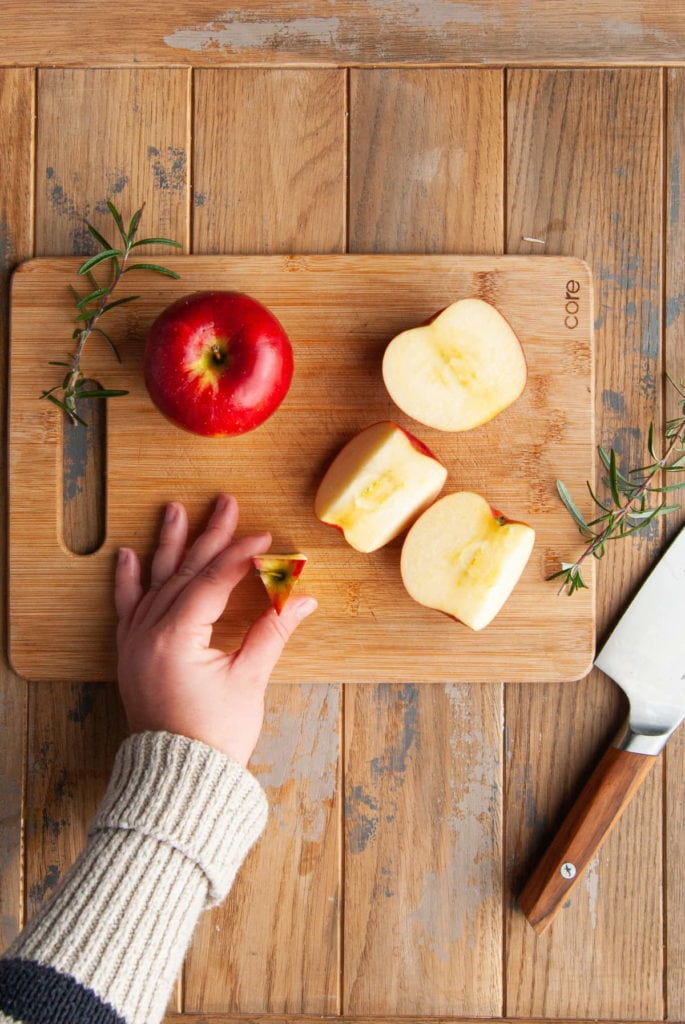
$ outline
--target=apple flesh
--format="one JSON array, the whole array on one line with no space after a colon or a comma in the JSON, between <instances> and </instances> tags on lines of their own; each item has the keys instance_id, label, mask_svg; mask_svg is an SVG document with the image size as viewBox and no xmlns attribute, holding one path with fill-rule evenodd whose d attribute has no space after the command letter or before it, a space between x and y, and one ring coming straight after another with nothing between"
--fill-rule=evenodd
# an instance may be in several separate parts
<instances>
[{"instance_id":1,"label":"apple flesh","mask_svg":"<svg viewBox=\"0 0 685 1024\"><path fill-rule=\"evenodd\" d=\"M337 455L321 481L315 499L314 512L321 521L339 528L350 545L358 551L367 553L379 549L395 537L429 505L441 491L448 472L423 443L393 422L381 421L366 428L353 437Z\"/></svg>"},{"instance_id":2,"label":"apple flesh","mask_svg":"<svg viewBox=\"0 0 685 1024\"><path fill-rule=\"evenodd\" d=\"M281 554L271 553L265 555L253 556L252 561L257 573L261 579L274 609L280 614L305 566L308 557L300 553L292 554Z\"/></svg>"},{"instance_id":3,"label":"apple flesh","mask_svg":"<svg viewBox=\"0 0 685 1024\"><path fill-rule=\"evenodd\" d=\"M461 431L471 429L492 419L520 396L526 384L527 366L520 342L508 323L495 307L481 299L469 298L451 304L428 323L402 332L389 343L384 354L382 369L384 382L390 396L400 409L420 423L445 431Z\"/></svg>"},{"instance_id":4,"label":"apple flesh","mask_svg":"<svg viewBox=\"0 0 685 1024\"><path fill-rule=\"evenodd\" d=\"M293 374L292 348L284 329L273 314L257 301L240 292L209 291L191 294L175 302L164 310L149 329L144 354L144 378L150 397L159 410L178 426L202 436L226 436L242 434L257 427L276 411L288 392Z\"/></svg>"},{"instance_id":5,"label":"apple flesh","mask_svg":"<svg viewBox=\"0 0 685 1024\"><path fill-rule=\"evenodd\" d=\"M535 533L531 527L523 523L509 520L491 507L483 497L471 492L458 492L444 496L425 512L411 528L404 542L401 555L401 574L404 585L411 597L422 605L442 611L475 630L481 630L493 620L511 594L527 563L534 545Z\"/></svg>"}]
</instances>

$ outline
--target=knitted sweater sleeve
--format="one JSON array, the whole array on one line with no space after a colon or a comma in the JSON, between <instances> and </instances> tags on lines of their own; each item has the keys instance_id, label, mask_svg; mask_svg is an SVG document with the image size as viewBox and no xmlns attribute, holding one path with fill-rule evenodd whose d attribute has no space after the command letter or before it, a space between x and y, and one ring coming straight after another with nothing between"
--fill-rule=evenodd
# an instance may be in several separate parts
<instances>
[{"instance_id":1,"label":"knitted sweater sleeve","mask_svg":"<svg viewBox=\"0 0 685 1024\"><path fill-rule=\"evenodd\" d=\"M63 1024L155 1024L162 1018L198 918L204 908L221 902L247 853L264 828L267 814L266 796L254 777L233 760L201 743L165 732L134 734L120 746L106 795L89 829L88 845L51 899L31 921L0 961L0 1021Z\"/></svg>"}]
</instances>

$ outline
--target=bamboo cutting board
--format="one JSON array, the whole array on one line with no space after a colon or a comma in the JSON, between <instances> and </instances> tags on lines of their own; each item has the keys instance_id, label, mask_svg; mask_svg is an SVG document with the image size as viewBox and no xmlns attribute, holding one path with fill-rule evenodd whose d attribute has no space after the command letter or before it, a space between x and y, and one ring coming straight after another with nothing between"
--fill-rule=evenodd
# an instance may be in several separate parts
<instances>
[{"instance_id":1,"label":"bamboo cutting board","mask_svg":"<svg viewBox=\"0 0 685 1024\"><path fill-rule=\"evenodd\" d=\"M82 557L67 549L62 532L62 420L55 407L37 400L41 389L58 382L60 369L46 365L69 348L74 307L69 291L79 259L36 259L22 265L12 279L10 397L10 655L16 671L29 678L98 680L115 678L114 617L111 594L117 547L132 545L144 556L153 549L164 502L178 498L187 504L192 528L198 531L219 491L233 492L240 502L242 532L270 529L275 550L303 550L310 558L301 587L317 597L320 608L291 641L274 678L282 682L556 681L580 679L591 666L594 640L594 591L559 598L546 576L581 550L579 534L556 495L555 480L561 477L584 509L593 463L592 283L588 266L573 257L352 256L174 257L163 260L182 275L180 281L135 274L137 302L110 312L108 329L123 356L120 366L106 346L90 340L84 369L102 384L131 391L127 397L110 400L107 409L106 539L98 551ZM521 581L495 621L480 634L413 602L404 591L398 567L402 537L370 556L351 550L337 531L318 522L312 512L314 493L328 461L357 430L379 419L392 419L421 438L449 468L445 492L462 489L477 490L510 518L525 520L536 530L536 546ZM182 295L207 288L244 290L274 310L292 340L296 367L292 388L278 412L257 430L235 439L200 439L173 426L151 405L141 377L145 329L165 306ZM511 323L525 350L530 375L522 398L488 424L463 434L448 434L414 423L394 406L382 384L381 359L388 340L456 299L475 295L493 303ZM215 640L233 648L267 600L258 579L249 577L234 591L228 614L216 625Z\"/></svg>"}]
</instances>

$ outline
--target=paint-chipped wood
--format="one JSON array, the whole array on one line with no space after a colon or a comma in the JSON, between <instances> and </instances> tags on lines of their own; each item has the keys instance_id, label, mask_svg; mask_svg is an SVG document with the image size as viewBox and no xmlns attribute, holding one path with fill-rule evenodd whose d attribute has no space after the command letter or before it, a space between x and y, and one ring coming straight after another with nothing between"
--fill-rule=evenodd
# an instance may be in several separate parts
<instances>
[{"instance_id":1,"label":"paint-chipped wood","mask_svg":"<svg viewBox=\"0 0 685 1024\"><path fill-rule=\"evenodd\" d=\"M476 0L330 0L246 0L213 6L199 0L171 0L142 5L136 0L122 0L114 7L97 5L94 0L81 0L77 18L69 6L57 5L45 19L43 0L10 0L4 5L0 34L0 53L5 63L99 65L174 64L215 65L244 64L372 64L459 63L480 66L503 63L584 64L682 62L685 45L685 21L681 6L661 0L626 0L618 7L599 0L586 0L577 10L558 0L499 0L498 4Z\"/></svg>"},{"instance_id":2,"label":"paint-chipped wood","mask_svg":"<svg viewBox=\"0 0 685 1024\"><path fill-rule=\"evenodd\" d=\"M341 882L340 871L340 739L343 695L339 686L298 685L291 675L289 685L272 684L267 691L265 727L251 764L266 790L271 809L267 832L244 866L227 902L201 919L185 968L185 1012L296 1013L339 1014ZM344 72L293 72L292 76L263 72L205 72L196 77L195 116L193 252L281 252L285 249L331 252L341 248L344 236L345 114ZM280 530L293 529L287 519L280 519ZM225 109L228 99L240 109ZM258 169L273 157L273 167Z\"/></svg>"},{"instance_id":3,"label":"paint-chipped wood","mask_svg":"<svg viewBox=\"0 0 685 1024\"><path fill-rule=\"evenodd\" d=\"M643 434L651 418L660 419L661 213L661 74L657 71L510 72L506 112L508 128L508 251L529 252L532 245L523 236L544 239L546 253L575 252L595 268L597 348L597 440L616 447L621 460L642 465ZM506 789L507 881L512 896L507 915L506 1013L524 1016L661 1017L663 1011L661 871L661 769L655 768L562 913L542 939L538 939L513 902L525 876L611 738L625 712L614 684L595 671L579 688L549 686L544 697L527 686L506 692L507 752ZM608 552L598 571L600 636L614 620L660 548L658 533L616 544Z\"/></svg>"},{"instance_id":4,"label":"paint-chipped wood","mask_svg":"<svg viewBox=\"0 0 685 1024\"><path fill-rule=\"evenodd\" d=\"M0 70L0 134L4 141L3 171L0 175L0 362L2 379L7 380L8 360L8 336L9 280L12 269L21 260L31 255L32 237L32 207L31 203L34 93L34 75L29 69ZM6 586L0 586L0 816L0 951L10 943L22 925L22 819L24 746L26 706L26 685L12 671L7 662L7 627ZM6 414L7 395L4 386L0 392L0 491L5 494L8 481ZM0 504L0 574L4 582L6 571L6 505L3 500Z\"/></svg>"},{"instance_id":5,"label":"paint-chipped wood","mask_svg":"<svg viewBox=\"0 0 685 1024\"><path fill-rule=\"evenodd\" d=\"M451 684L424 688L409 684L403 687L358 685L346 690L345 889L345 952L344 1003L347 1014L383 1014L388 1006L405 1014L499 1015L501 1008L501 923L502 789L500 688L496 685L477 687Z\"/></svg>"},{"instance_id":6,"label":"paint-chipped wood","mask_svg":"<svg viewBox=\"0 0 685 1024\"><path fill-rule=\"evenodd\" d=\"M268 693L265 725L250 767L265 789L270 805L270 818L265 835L250 855L226 903L201 919L186 966L185 1005L186 1012L284 1012L334 1013L338 1010L339 932L340 898L338 822L340 687L309 685L289 687L273 686Z\"/></svg>"},{"instance_id":7,"label":"paint-chipped wood","mask_svg":"<svg viewBox=\"0 0 685 1024\"><path fill-rule=\"evenodd\" d=\"M116 750L126 731L118 698L113 688L105 684L82 684L52 683L41 692L31 688L30 698L26 823L27 834L26 879L27 917L31 917L52 893L84 845L87 825L104 793Z\"/></svg>"},{"instance_id":8,"label":"paint-chipped wood","mask_svg":"<svg viewBox=\"0 0 685 1024\"><path fill-rule=\"evenodd\" d=\"M477 686L353 686L345 692L345 888L343 1009L346 1014L500 1014L502 1005L501 920L501 729L501 684L487 682ZM352 71L350 141L350 249L496 252L502 246L503 216L500 171L503 162L502 75L441 72L434 77L423 72ZM448 210L462 193L471 197L456 217ZM481 189L472 185L473 170L487 166Z\"/></svg>"},{"instance_id":9,"label":"paint-chipped wood","mask_svg":"<svg viewBox=\"0 0 685 1024\"><path fill-rule=\"evenodd\" d=\"M666 92L665 211L664 240L666 257L665 270L664 366L673 380L685 386L685 69L666 72ZM685 1020L685 863L685 730L682 726L670 742L664 754L666 789L665 814L666 832L665 837L666 849L664 882L666 895L666 1004L668 1021ZM666 417L675 416L679 411L677 396L671 388L666 387ZM685 519L685 510L669 521L667 535L672 536Z\"/></svg>"},{"instance_id":10,"label":"paint-chipped wood","mask_svg":"<svg viewBox=\"0 0 685 1024\"><path fill-rule=\"evenodd\" d=\"M186 70L136 69L128 70L64 69L38 72L38 124L36 170L36 255L90 254L98 250L83 221L89 220L111 240L113 224L105 203L111 199L127 219L139 205L145 204L140 232L176 239L186 247L189 237L189 218L190 72ZM104 134L92 129L93 113L97 108Z\"/></svg>"}]
</instances>

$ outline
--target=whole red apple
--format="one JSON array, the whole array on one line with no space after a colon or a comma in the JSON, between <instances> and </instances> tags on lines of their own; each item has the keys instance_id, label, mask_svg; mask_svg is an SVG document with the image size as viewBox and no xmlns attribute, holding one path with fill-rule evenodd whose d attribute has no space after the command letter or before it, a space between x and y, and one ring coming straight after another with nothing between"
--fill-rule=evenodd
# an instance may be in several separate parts
<instances>
[{"instance_id":1,"label":"whole red apple","mask_svg":"<svg viewBox=\"0 0 685 1024\"><path fill-rule=\"evenodd\" d=\"M256 428L275 412L287 394L293 374L292 348L284 329L274 315L256 300L243 293L228 291L205 291L191 294L173 303L162 312L149 329L144 355L144 378L150 397L161 412L181 428L205 436L224 436L241 434Z\"/></svg>"}]
</instances>

